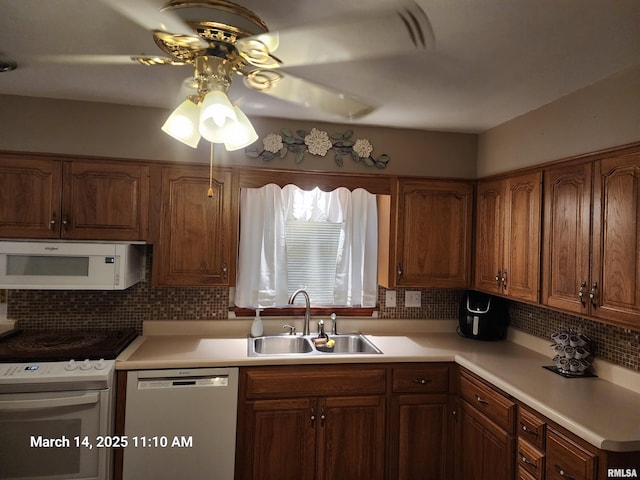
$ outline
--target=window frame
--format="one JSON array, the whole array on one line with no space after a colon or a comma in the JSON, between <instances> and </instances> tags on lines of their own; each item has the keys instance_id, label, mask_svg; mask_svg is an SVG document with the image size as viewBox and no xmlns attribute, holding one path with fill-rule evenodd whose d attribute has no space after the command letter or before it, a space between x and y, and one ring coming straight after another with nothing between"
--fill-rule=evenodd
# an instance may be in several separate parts
<instances>
[{"instance_id":1,"label":"window frame","mask_svg":"<svg viewBox=\"0 0 640 480\"><path fill-rule=\"evenodd\" d=\"M284 187L288 184L293 184L305 190L311 190L317 187L324 191L331 191L341 186L353 190L357 188L363 188L373 194L390 196L392 205L397 195L397 176L388 175L323 172L313 171L268 169L252 167L245 167L240 170L236 185L237 199L237 221L239 225L239 213L240 193L242 188L259 188L271 183ZM319 306L311 307L311 315L329 315L334 312L339 316L370 317L379 311L379 301L377 306L364 308L360 307ZM306 308L297 306L275 307L262 309L261 316L268 317L272 316L283 317L304 315ZM234 305L229 307L228 311L235 314L237 318L253 317L256 309L239 307ZM379 260L389 257L389 252L382 252L378 251Z\"/></svg>"}]
</instances>

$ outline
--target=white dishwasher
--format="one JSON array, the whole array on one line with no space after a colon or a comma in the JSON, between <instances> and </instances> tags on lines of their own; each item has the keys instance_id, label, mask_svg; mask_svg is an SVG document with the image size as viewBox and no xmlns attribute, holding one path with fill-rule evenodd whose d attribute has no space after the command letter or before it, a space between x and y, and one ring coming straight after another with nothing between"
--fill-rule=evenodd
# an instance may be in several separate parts
<instances>
[{"instance_id":1,"label":"white dishwasher","mask_svg":"<svg viewBox=\"0 0 640 480\"><path fill-rule=\"evenodd\" d=\"M238 368L193 368L187 369L129 371L127 378L125 423L125 443L123 458L123 480L232 480L234 476L238 384Z\"/></svg>"}]
</instances>

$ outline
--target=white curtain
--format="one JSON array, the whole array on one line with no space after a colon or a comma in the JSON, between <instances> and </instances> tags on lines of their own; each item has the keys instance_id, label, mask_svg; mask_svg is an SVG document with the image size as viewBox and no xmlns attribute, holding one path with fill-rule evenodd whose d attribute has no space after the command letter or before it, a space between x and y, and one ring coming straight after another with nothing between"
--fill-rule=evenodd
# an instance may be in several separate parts
<instances>
[{"instance_id":1,"label":"white curtain","mask_svg":"<svg viewBox=\"0 0 640 480\"><path fill-rule=\"evenodd\" d=\"M250 307L283 305L287 303L287 290L286 253L284 217L281 189L276 185L270 184L258 189L241 189L240 241L235 302L238 307Z\"/></svg>"},{"instance_id":2,"label":"white curtain","mask_svg":"<svg viewBox=\"0 0 640 480\"><path fill-rule=\"evenodd\" d=\"M308 193L295 186L288 185L281 189L277 185L270 184L258 189L241 189L241 222L238 270L235 299L236 306L245 307L285 305L288 299L285 224L287 220L324 221L343 224L337 260L334 299L336 305L374 307L377 299L377 216L376 197L363 189L357 189L352 192L345 188L339 188L331 192L323 192L317 188Z\"/></svg>"}]
</instances>

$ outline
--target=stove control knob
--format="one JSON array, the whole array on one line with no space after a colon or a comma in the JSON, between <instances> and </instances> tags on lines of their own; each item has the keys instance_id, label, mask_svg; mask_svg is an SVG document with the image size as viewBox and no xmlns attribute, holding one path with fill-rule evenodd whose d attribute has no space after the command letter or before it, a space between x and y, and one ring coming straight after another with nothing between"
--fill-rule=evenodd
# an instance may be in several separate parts
<instances>
[{"instance_id":1,"label":"stove control knob","mask_svg":"<svg viewBox=\"0 0 640 480\"><path fill-rule=\"evenodd\" d=\"M85 359L82 363L80 367L81 370L88 370L92 368L92 365L89 359Z\"/></svg>"},{"instance_id":2,"label":"stove control knob","mask_svg":"<svg viewBox=\"0 0 640 480\"><path fill-rule=\"evenodd\" d=\"M95 369L98 370L102 370L106 368L106 364L104 360L104 359L101 358L97 363L95 366Z\"/></svg>"},{"instance_id":3,"label":"stove control knob","mask_svg":"<svg viewBox=\"0 0 640 480\"><path fill-rule=\"evenodd\" d=\"M74 371L78 369L78 365L76 364L75 360L71 359L67 364L65 367L65 370L68 371Z\"/></svg>"}]
</instances>

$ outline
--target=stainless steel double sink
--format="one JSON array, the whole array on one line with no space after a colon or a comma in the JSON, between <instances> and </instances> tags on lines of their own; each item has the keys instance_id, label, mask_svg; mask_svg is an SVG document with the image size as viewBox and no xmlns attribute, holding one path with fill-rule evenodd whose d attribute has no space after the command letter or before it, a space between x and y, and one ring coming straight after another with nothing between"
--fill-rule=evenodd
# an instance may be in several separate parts
<instances>
[{"instance_id":1,"label":"stainless steel double sink","mask_svg":"<svg viewBox=\"0 0 640 480\"><path fill-rule=\"evenodd\" d=\"M359 333L330 335L330 339L336 342L330 347L322 345L315 345L313 341L314 335L303 336L297 335L276 335L248 338L248 353L249 357L282 355L291 356L359 354L379 354L383 352L363 335Z\"/></svg>"}]
</instances>

